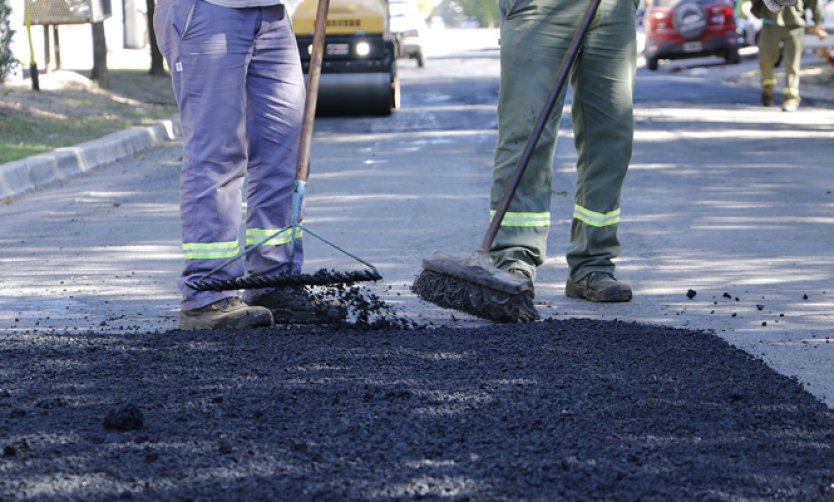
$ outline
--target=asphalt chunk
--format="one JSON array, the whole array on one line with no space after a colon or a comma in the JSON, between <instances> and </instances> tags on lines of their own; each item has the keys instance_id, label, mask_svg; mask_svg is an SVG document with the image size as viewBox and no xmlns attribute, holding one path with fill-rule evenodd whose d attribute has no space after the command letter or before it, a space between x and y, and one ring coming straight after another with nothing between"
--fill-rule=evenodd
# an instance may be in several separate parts
<instances>
[{"instance_id":1,"label":"asphalt chunk","mask_svg":"<svg viewBox=\"0 0 834 502\"><path fill-rule=\"evenodd\" d=\"M718 493L727 499L830 500L834 461L834 415L795 380L776 374L761 361L708 333L613 321L553 320L469 329L362 329L348 326L98 335L23 333L0 337L0 352L4 353L3 388L33 404L63 398L68 406L38 410L3 422L5 437L31 445L24 462L5 460L2 477L15 483L0 483L0 499L16 499L37 491L42 498L98 500L129 492L137 500L181 499L230 500L244 493L253 499L326 500L450 499L454 500L587 499L704 499ZM95 424L103 402L139 403L151 417L140 431L102 436Z\"/></svg>"},{"instance_id":2,"label":"asphalt chunk","mask_svg":"<svg viewBox=\"0 0 834 502\"><path fill-rule=\"evenodd\" d=\"M125 431L139 430L144 424L144 417L139 408L132 404L127 404L112 408L107 411L103 420L103 426L105 430L126 432Z\"/></svg>"}]
</instances>

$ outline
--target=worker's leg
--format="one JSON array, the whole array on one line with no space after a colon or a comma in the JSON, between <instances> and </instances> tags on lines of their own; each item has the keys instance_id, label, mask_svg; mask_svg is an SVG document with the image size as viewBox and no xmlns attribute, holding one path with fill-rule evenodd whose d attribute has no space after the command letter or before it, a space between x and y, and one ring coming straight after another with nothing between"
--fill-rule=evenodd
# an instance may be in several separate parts
<instances>
[{"instance_id":1,"label":"worker's leg","mask_svg":"<svg viewBox=\"0 0 834 502\"><path fill-rule=\"evenodd\" d=\"M790 99L800 99L799 89L801 56L803 51L805 31L803 27L795 29L784 29L784 66L786 74L786 86L783 91L783 102Z\"/></svg>"},{"instance_id":2,"label":"worker's leg","mask_svg":"<svg viewBox=\"0 0 834 502\"><path fill-rule=\"evenodd\" d=\"M293 187L305 93L304 81L296 41L283 5L263 8L263 19L256 36L253 56L249 66L247 84L248 186L246 243L250 246L290 225ZM301 241L296 240L293 261L293 270L289 270L289 262L291 231L288 230L268 241L247 257L247 272L254 274L274 274L300 271L303 259Z\"/></svg>"},{"instance_id":3,"label":"worker's leg","mask_svg":"<svg viewBox=\"0 0 834 502\"><path fill-rule=\"evenodd\" d=\"M183 164L181 174L181 211L183 247L186 265L179 282L183 297L182 310L197 309L229 296L235 296L235 292L195 292L186 283L201 276L240 251L241 193L246 161L245 101L246 75L252 48L252 35L255 31L256 9L233 9L193 0L171 0L161 5L163 11L155 20L162 48L168 61L179 106L184 136ZM215 274L213 278L222 280L243 275L243 264L238 261Z\"/></svg>"},{"instance_id":4,"label":"worker's leg","mask_svg":"<svg viewBox=\"0 0 834 502\"><path fill-rule=\"evenodd\" d=\"M772 105L773 101L774 90L777 82L775 78L775 65L779 57L781 34L781 28L774 25L764 25L760 31L759 42L759 63L761 75L762 95L762 104L766 106Z\"/></svg>"},{"instance_id":5,"label":"worker's leg","mask_svg":"<svg viewBox=\"0 0 834 502\"><path fill-rule=\"evenodd\" d=\"M518 0L501 3L505 16L501 28L501 75L498 108L498 141L495 154L494 175L491 197L491 210L495 209L519 160L538 117L552 88L564 55L584 8L579 2L565 0ZM557 125L561 117L564 95L564 90L553 113L534 150L525 174L511 203L491 249L491 254L496 265L501 268L519 267L532 275L545 258L547 237L550 225L551 180Z\"/></svg>"},{"instance_id":6,"label":"worker's leg","mask_svg":"<svg viewBox=\"0 0 834 502\"><path fill-rule=\"evenodd\" d=\"M635 10L632 2L604 2L586 40L572 77L574 96L572 114L578 154L576 200L572 223L571 240L567 253L571 279L577 280L594 271L614 273L614 264L612 259L618 255L620 248L617 232L620 215L620 199L621 189L631 157L633 136L632 96L635 74L636 45L635 40Z\"/></svg>"}]
</instances>

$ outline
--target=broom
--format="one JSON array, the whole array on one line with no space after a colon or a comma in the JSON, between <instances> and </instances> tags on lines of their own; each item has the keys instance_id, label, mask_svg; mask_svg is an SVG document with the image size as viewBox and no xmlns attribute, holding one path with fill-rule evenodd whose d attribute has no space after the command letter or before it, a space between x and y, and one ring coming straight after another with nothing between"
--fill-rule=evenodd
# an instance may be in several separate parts
<instances>
[{"instance_id":1,"label":"broom","mask_svg":"<svg viewBox=\"0 0 834 502\"><path fill-rule=\"evenodd\" d=\"M212 291L252 289L292 286L319 286L349 284L366 281L377 281L383 278L373 265L349 252L300 223L302 206L308 178L313 128L324 49L326 20L330 0L319 0L317 8L304 114L300 136L299 154L297 159L290 226L279 230L257 242L236 256L225 261L212 270L195 280L189 282L187 286L199 291ZM272 239L287 231L291 231L290 250L290 266L293 260L296 240L303 232L310 235L366 266L368 269L347 271L320 270L313 274L299 274L287 273L275 275L254 275L222 280L212 279L213 275L232 263L251 253Z\"/></svg>"},{"instance_id":2,"label":"broom","mask_svg":"<svg viewBox=\"0 0 834 502\"><path fill-rule=\"evenodd\" d=\"M438 253L425 257L422 262L423 269L412 284L412 291L423 299L442 307L458 310L499 323L533 321L539 319L539 315L533 303L534 291L532 280L527 278L498 269L492 262L489 250L530 160L533 151L563 89L571 68L578 55L581 45L602 0L592 0L576 33L570 43L559 70L553 87L529 137L518 163L500 200L480 247L469 257L461 258Z\"/></svg>"}]
</instances>

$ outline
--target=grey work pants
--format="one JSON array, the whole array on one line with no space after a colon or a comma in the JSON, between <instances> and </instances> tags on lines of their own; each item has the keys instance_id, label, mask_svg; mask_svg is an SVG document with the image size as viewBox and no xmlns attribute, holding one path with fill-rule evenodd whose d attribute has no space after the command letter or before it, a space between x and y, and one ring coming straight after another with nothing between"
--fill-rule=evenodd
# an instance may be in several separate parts
<instances>
[{"instance_id":1,"label":"grey work pants","mask_svg":"<svg viewBox=\"0 0 834 502\"><path fill-rule=\"evenodd\" d=\"M292 195L305 90L298 49L289 18L282 5L258 8L226 8L198 0L160 0L154 18L157 40L170 68L174 91L179 107L184 136L181 188L182 238L186 264L179 281L183 310L200 308L237 292L196 292L185 284L205 273L240 251L243 185L246 174L246 243L253 244L290 224ZM222 280L250 273L260 274L289 272L289 232L273 239L246 258L233 263L212 277ZM300 270L303 258L300 240L295 242L293 272Z\"/></svg>"},{"instance_id":2,"label":"grey work pants","mask_svg":"<svg viewBox=\"0 0 834 502\"><path fill-rule=\"evenodd\" d=\"M571 74L573 94L572 115L576 146L579 154L573 223L567 257L571 278L578 279L593 271L614 272L613 260L620 248L617 233L620 211L620 192L632 153L633 129L632 95L636 68L635 2L631 0L603 0ZM491 204L494 210L519 159L529 135L552 87L565 53L589 2L573 0L500 0L503 19L501 30L501 72L498 111L499 135L496 149ZM544 262L550 218L551 183L557 131L565 96L563 92L537 146L491 250L494 263L500 268L519 267L532 273Z\"/></svg>"}]
</instances>

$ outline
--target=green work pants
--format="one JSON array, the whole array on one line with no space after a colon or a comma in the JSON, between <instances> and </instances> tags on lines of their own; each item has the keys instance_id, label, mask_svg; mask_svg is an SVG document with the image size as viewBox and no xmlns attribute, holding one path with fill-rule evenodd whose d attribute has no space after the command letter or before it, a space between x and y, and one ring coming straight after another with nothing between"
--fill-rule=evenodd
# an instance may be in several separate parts
<instances>
[{"instance_id":1,"label":"green work pants","mask_svg":"<svg viewBox=\"0 0 834 502\"><path fill-rule=\"evenodd\" d=\"M772 88L776 86L777 82L775 76L775 65L779 58L780 50L780 44L784 45L783 54L783 64L786 75L786 84L783 90L783 99L799 98L800 62L804 44L805 27L786 27L765 24L762 28L759 40L759 60L762 77L762 86Z\"/></svg>"},{"instance_id":2,"label":"green work pants","mask_svg":"<svg viewBox=\"0 0 834 502\"><path fill-rule=\"evenodd\" d=\"M620 251L617 229L620 218L620 193L632 152L633 122L632 96L636 67L635 0L603 0L569 78L573 92L572 118L578 157L576 191L570 244L566 253L571 278L577 280L594 271L614 272L613 260ZM516 166L537 118L552 87L564 56L588 5L588 1L566 0L500 0L503 21L501 27L501 71L498 110L498 140L495 157L491 207L494 211ZM491 249L493 260L500 269L521 268L533 274L544 261L549 227L553 164L557 132L565 97L564 90L540 139Z\"/></svg>"}]
</instances>

